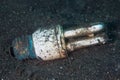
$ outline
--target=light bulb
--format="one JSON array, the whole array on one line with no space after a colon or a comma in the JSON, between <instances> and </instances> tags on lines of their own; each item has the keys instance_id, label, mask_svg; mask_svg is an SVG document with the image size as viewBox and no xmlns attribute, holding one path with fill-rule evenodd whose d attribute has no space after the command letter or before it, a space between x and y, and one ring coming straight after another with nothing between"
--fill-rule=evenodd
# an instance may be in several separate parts
<instances>
[{"instance_id":1,"label":"light bulb","mask_svg":"<svg viewBox=\"0 0 120 80\"><path fill-rule=\"evenodd\" d=\"M106 27L104 23L98 23L91 25L87 27L83 27L77 26L79 27L74 27L66 29L65 29L60 25L56 25L52 26L49 28L43 28L45 27L40 28L31 35L24 36L16 38L12 43L14 53L15 57L19 60L29 59L33 59L35 58L46 61L49 60L53 60L67 57L67 53L68 53L77 49L83 48L88 46L100 44L105 44L107 42L108 38L107 34L105 32L105 27Z\"/></svg>"}]
</instances>

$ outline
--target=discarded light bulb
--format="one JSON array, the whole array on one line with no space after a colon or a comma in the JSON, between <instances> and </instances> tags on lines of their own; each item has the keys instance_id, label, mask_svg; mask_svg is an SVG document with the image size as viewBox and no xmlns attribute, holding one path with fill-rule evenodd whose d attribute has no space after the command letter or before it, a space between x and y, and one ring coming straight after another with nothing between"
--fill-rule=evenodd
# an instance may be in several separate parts
<instances>
[{"instance_id":1,"label":"discarded light bulb","mask_svg":"<svg viewBox=\"0 0 120 80\"><path fill-rule=\"evenodd\" d=\"M106 43L107 40L107 36L105 32L105 27L104 23L98 23L96 24L89 26L91 27L87 27L81 28L82 27L77 28L67 29L63 29L63 27L59 25L53 26L52 26L49 28L41 28L36 31L31 35L25 36L20 37L15 39L12 44L15 57L19 60L28 59L30 58L31 59L35 58L45 60L51 60L63 58L67 57L67 53L74 50L81 48L86 47L91 45L102 44Z\"/></svg>"}]
</instances>

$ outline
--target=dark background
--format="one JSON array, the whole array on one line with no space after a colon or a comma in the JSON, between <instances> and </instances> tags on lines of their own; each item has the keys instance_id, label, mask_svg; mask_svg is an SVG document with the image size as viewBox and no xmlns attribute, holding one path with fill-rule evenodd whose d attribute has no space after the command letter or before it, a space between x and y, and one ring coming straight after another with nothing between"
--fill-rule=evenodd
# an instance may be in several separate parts
<instances>
[{"instance_id":1,"label":"dark background","mask_svg":"<svg viewBox=\"0 0 120 80\"><path fill-rule=\"evenodd\" d=\"M119 23L120 17L120 0L0 0L0 79L3 80L120 80L120 27ZM78 24L76 25L87 24L97 22L101 22L99 21L106 22L114 24L109 26L112 27L116 27L116 37L114 42L104 45L93 46L91 47L72 52L69 58L60 60L51 61L45 62L41 62L37 60L31 60L19 61L15 59L15 58L11 56L9 49L11 46L12 40L17 37L23 35L31 34L40 27L46 27L50 25L51 24L58 24L65 25Z\"/></svg>"}]
</instances>

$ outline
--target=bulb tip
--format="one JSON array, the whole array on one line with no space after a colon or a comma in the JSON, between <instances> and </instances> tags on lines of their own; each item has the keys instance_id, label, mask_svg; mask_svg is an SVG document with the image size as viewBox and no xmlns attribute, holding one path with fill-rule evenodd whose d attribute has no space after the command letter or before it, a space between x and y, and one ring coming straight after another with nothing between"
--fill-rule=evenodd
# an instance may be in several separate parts
<instances>
[{"instance_id":1,"label":"bulb tip","mask_svg":"<svg viewBox=\"0 0 120 80\"><path fill-rule=\"evenodd\" d=\"M34 51L32 40L32 37L30 36L21 36L23 37L19 37L15 39L12 43L13 51L13 53L16 59L17 58L18 60L22 60L26 59L31 58L31 59L36 58Z\"/></svg>"}]
</instances>

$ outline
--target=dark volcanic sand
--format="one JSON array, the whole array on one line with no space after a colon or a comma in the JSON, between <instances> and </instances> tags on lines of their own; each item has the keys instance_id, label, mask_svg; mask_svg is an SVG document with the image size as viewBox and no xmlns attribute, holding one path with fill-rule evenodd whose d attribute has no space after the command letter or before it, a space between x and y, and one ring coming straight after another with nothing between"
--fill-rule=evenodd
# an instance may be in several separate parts
<instances>
[{"instance_id":1,"label":"dark volcanic sand","mask_svg":"<svg viewBox=\"0 0 120 80\"><path fill-rule=\"evenodd\" d=\"M0 79L3 80L120 80L120 27L120 0L0 0ZM57 24L66 25L77 24L77 25L97 22L99 21L114 23L116 24L110 26L112 27L116 26L116 37L114 42L108 44L89 47L90 48L81 49L77 51L72 52L69 57L70 58L65 59L46 62L41 62L37 60L31 60L19 61L15 59L11 55L9 51L9 49L11 45L12 40L17 37L23 35L31 34L32 33L40 27L49 27L50 24Z\"/></svg>"}]
</instances>

